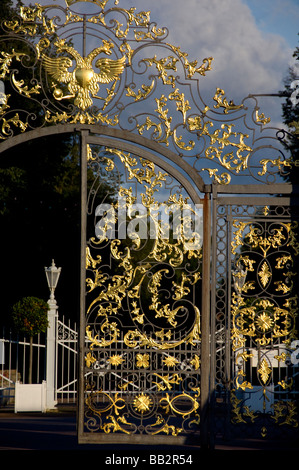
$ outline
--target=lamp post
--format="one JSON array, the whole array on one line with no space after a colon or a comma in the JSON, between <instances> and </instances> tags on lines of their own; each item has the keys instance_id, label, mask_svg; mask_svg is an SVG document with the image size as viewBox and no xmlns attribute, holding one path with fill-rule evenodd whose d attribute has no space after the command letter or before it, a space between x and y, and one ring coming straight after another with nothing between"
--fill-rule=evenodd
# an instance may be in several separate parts
<instances>
[{"instance_id":1,"label":"lamp post","mask_svg":"<svg viewBox=\"0 0 299 470\"><path fill-rule=\"evenodd\" d=\"M56 305L56 301L54 295L55 290L57 285L61 270L61 268L57 268L55 264L54 259L52 259L52 264L49 268L45 267L45 272L50 292L50 299L52 303Z\"/></svg>"},{"instance_id":2,"label":"lamp post","mask_svg":"<svg viewBox=\"0 0 299 470\"><path fill-rule=\"evenodd\" d=\"M56 267L54 260L52 260L52 266L44 268L50 293L50 297L48 301L49 306L48 317L47 341L46 360L46 409L49 410L54 409L57 402L55 399L56 373L56 330L58 315L58 306L54 295L55 291L61 271L61 268Z\"/></svg>"}]
</instances>

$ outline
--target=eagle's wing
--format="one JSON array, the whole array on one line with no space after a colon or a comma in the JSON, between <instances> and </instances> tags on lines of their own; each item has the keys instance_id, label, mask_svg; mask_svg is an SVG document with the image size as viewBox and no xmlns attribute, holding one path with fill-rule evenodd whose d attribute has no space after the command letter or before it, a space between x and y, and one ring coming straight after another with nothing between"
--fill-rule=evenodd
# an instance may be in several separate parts
<instances>
[{"instance_id":1,"label":"eagle's wing","mask_svg":"<svg viewBox=\"0 0 299 470\"><path fill-rule=\"evenodd\" d=\"M120 59L115 60L106 58L102 58L97 60L95 64L98 69L100 71L97 75L99 83L109 83L117 78L122 73L124 69L124 65L126 58L125 56Z\"/></svg>"},{"instance_id":2,"label":"eagle's wing","mask_svg":"<svg viewBox=\"0 0 299 470\"><path fill-rule=\"evenodd\" d=\"M72 74L68 70L72 65L73 61L68 57L58 57L54 58L43 55L43 64L46 70L56 81L64 83L68 83L71 79Z\"/></svg>"}]
</instances>

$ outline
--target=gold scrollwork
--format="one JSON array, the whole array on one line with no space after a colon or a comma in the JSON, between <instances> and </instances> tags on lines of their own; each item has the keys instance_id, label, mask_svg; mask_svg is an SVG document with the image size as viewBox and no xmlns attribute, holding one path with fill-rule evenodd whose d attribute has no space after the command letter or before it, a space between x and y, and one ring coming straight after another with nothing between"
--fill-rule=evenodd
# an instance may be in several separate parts
<instances>
[{"instance_id":1,"label":"gold scrollwork","mask_svg":"<svg viewBox=\"0 0 299 470\"><path fill-rule=\"evenodd\" d=\"M295 402L291 401L287 402L281 400L273 404L274 414L272 417L274 421L280 425L288 425L296 428L298 427L297 414L297 406Z\"/></svg>"},{"instance_id":2,"label":"gold scrollwork","mask_svg":"<svg viewBox=\"0 0 299 470\"><path fill-rule=\"evenodd\" d=\"M297 296L292 295L294 288L292 280L295 274L291 270L295 264L295 258L298 254L297 229L297 222L291 222L258 220L257 216L256 223L239 220L233 220L234 233L231 245L236 264L245 273L243 281L232 295L232 326L231 333L232 345L235 356L236 373L234 379L236 390L240 389L249 396L248 402L258 394L262 405L263 413L267 413L278 424L294 425L295 410L293 406L288 406L289 401L271 404L272 397L275 392L275 387L280 387L286 392L292 393L294 386L293 380L282 379L276 382L277 378L275 367L284 367L286 359L291 354L287 351L287 347L297 336L296 325L297 309ZM257 420L260 415L244 405L247 401L232 394L232 420L235 424L247 422L247 417ZM270 216L269 210L265 211L265 206L260 213L265 217ZM260 433L265 437L269 430L264 426ZM259 390L251 384L258 380ZM251 381L248 380L248 370L251 370ZM249 286L252 293L248 294ZM268 412L272 407L272 413ZM263 294L259 295L260 290Z\"/></svg>"},{"instance_id":3,"label":"gold scrollwork","mask_svg":"<svg viewBox=\"0 0 299 470\"><path fill-rule=\"evenodd\" d=\"M135 101L138 101L142 99L146 99L152 91L155 83L153 79L151 85L145 86L147 85L142 84L141 86L142 90L139 89L137 93L130 87L127 87L127 91L126 96L133 97Z\"/></svg>"},{"instance_id":4,"label":"gold scrollwork","mask_svg":"<svg viewBox=\"0 0 299 470\"><path fill-rule=\"evenodd\" d=\"M32 79L27 81L20 74L16 75L11 66L11 60L22 62L25 53L15 50L2 52L0 56L0 76L9 75L16 91L25 98L40 103L39 121L44 125L61 123L100 124L119 127L123 117L128 114L136 132L143 134L150 132L150 138L167 146L172 145L182 158L200 156L191 154L197 148L196 139L202 142L202 159L211 160L226 171L220 172L214 165L210 168L199 168L198 172L207 171L210 178L218 184L230 184L232 174L250 174L250 159L253 149L247 142L249 135L232 131L233 124L226 121L227 116L235 113L234 120L243 118L248 110L242 103L237 105L226 98L224 89L217 87L213 99L216 103L211 109L200 97L200 102L196 101L192 86L197 84L196 75L205 76L211 68L213 57L206 57L200 62L189 59L188 54L179 47L164 41L167 36L167 30L150 21L150 11L137 12L135 7L128 9L117 7L106 8L108 0L92 2L99 6L100 12L86 16L74 13L69 7L75 2L68 0L65 7L58 7L64 15L58 22L54 5L41 6L38 2L30 6L20 5L19 14L12 20L3 23L13 37L27 38L37 61L32 66ZM85 25L83 29L87 36L92 28L97 30L99 41L103 45L82 54L60 37L60 30L66 28L80 28L81 22ZM259 179L269 174L274 175L290 169L296 164L292 159L284 159L281 155L272 159L262 158L254 178ZM1 139L6 139L15 132L25 132L29 127L21 114L15 114L14 118L3 116L3 130ZM135 115L131 112L133 104L142 102L152 98L157 105L152 114L144 111ZM266 124L270 121L255 107L255 117L251 116L254 125ZM158 43L163 56L147 54L144 48ZM135 70L134 61L142 48L145 52L137 67L145 64L145 71ZM158 73L150 75L150 83L141 81L148 68L155 68ZM219 108L224 111L225 123L213 118ZM183 70L186 94L179 79L179 68ZM234 112L244 109L244 116ZM161 85L168 90L161 93ZM112 53L116 54L113 59L109 57ZM114 15L113 21L106 20ZM172 101L174 106L166 107ZM97 54L105 54L98 59Z\"/></svg>"},{"instance_id":5,"label":"gold scrollwork","mask_svg":"<svg viewBox=\"0 0 299 470\"><path fill-rule=\"evenodd\" d=\"M165 397L160 400L161 406L165 409L167 414L169 414L170 410L179 415L185 417L193 413L196 413L199 408L199 404L198 399L199 394L195 395L194 397L184 392L184 393L171 397L167 392ZM179 409L179 405L181 401L185 403L191 403L189 408L186 406L187 409ZM161 404L165 402L165 404ZM175 403L178 402L178 404Z\"/></svg>"},{"instance_id":6,"label":"gold scrollwork","mask_svg":"<svg viewBox=\"0 0 299 470\"><path fill-rule=\"evenodd\" d=\"M223 89L217 87L216 92L213 99L218 103L213 107L216 108L223 108L224 113L227 115L228 111L237 110L243 108L243 104L239 105L235 105L233 101L231 99L228 103L228 100L224 97L225 93Z\"/></svg>"},{"instance_id":7,"label":"gold scrollwork","mask_svg":"<svg viewBox=\"0 0 299 470\"><path fill-rule=\"evenodd\" d=\"M181 428L179 428L173 425L170 425L165 422L165 418L164 420L161 416L158 416L156 421L152 426L152 427L163 426L159 428L159 429L151 433L154 435L161 433L170 434L173 436L177 436L184 430Z\"/></svg>"},{"instance_id":8,"label":"gold scrollwork","mask_svg":"<svg viewBox=\"0 0 299 470\"><path fill-rule=\"evenodd\" d=\"M262 164L262 169L257 173L261 176L266 175L268 172L268 165L270 165L273 167L277 167L277 171L280 172L286 168L292 168L292 160L290 159L284 159L280 156L276 159L261 159L260 162L261 166Z\"/></svg>"},{"instance_id":9,"label":"gold scrollwork","mask_svg":"<svg viewBox=\"0 0 299 470\"><path fill-rule=\"evenodd\" d=\"M187 59L188 55L187 53L181 51L180 47L177 47L171 44L167 43L167 44L184 62L184 66L187 71L187 78L192 78L195 73L199 73L199 74L204 76L205 75L207 71L211 70L211 64L213 60L213 57L210 57L203 59L202 66L201 64L198 68L198 62L195 60L191 62Z\"/></svg>"},{"instance_id":10,"label":"gold scrollwork","mask_svg":"<svg viewBox=\"0 0 299 470\"><path fill-rule=\"evenodd\" d=\"M157 384L158 391L160 391L171 390L173 384L178 384L184 379L177 374L173 374L171 377L168 373L166 376L162 376L159 374L155 373L153 375L159 378L163 382L153 382L156 386Z\"/></svg>"},{"instance_id":11,"label":"gold scrollwork","mask_svg":"<svg viewBox=\"0 0 299 470\"><path fill-rule=\"evenodd\" d=\"M101 263L101 255L93 257L88 246L87 253L86 267L93 272L94 278L88 277L86 281L90 292L100 287L100 291L87 308L89 314L96 306L97 318L104 317L104 322L101 327L102 337L98 334L94 335L88 330L87 335L91 343L91 348L111 344L117 339L119 331L115 323L110 323L109 316L117 314L118 309L122 309L122 303L127 295L131 311L131 317L136 324L144 325L144 313L136 301L140 301L142 286L148 269L152 261L163 262L167 258L169 265L173 267L182 269L184 257L200 259L201 255L200 245L193 247L188 245L189 240L182 233L178 233L178 243L169 243L168 239L164 238L161 222L153 216L152 221L154 223L157 236L152 243L152 248L147 257L148 263L135 266L132 249L127 246L124 252L121 251L121 241L116 239L110 241L110 251L113 259L118 261L120 269L124 270L122 275L116 274L108 278L98 267ZM106 148L105 152L116 155L126 168L129 180L136 180L145 187L145 194L141 196L145 208L158 207L154 194L166 177L166 173L157 172L153 163L140 158L141 167L139 167L137 159L129 154L117 149ZM167 330L163 328L155 330L155 338L137 329L131 329L124 335L124 344L131 349L139 345L161 349L172 349L186 341L193 345L200 337L200 314L198 309L194 304L193 307L195 316L193 328L183 337L179 340L173 340L171 329ZM166 269L160 269L153 274L148 284L148 291L150 298L148 305L149 312L153 311L157 319L164 318L169 324L170 329L177 326L176 315L184 308L180 305L172 308L170 304L161 302L159 298L159 288ZM180 282L172 281L174 301L182 300L190 293L190 287L195 285L201 277L199 272L189 275L182 271ZM129 215L131 205L135 203L135 198L120 186L120 195L127 195L126 202ZM176 204L182 208L188 204L184 198L174 196L169 197L168 204ZM106 239L104 231L102 236L98 241L92 240L98 245ZM148 362L138 360L139 367L146 367ZM137 237L133 242L137 248L140 244ZM89 161L94 162L96 158L93 154ZM197 369L199 365L194 358L194 365Z\"/></svg>"},{"instance_id":12,"label":"gold scrollwork","mask_svg":"<svg viewBox=\"0 0 299 470\"><path fill-rule=\"evenodd\" d=\"M106 329L107 330L110 336L110 340L106 340L103 338L99 338L99 336L98 335L94 336L90 329L90 325L87 325L86 330L86 334L88 339L90 343L89 347L91 351L92 350L94 346L99 347L106 347L114 343L119 335L119 330L115 322L111 323L110 324L107 320L101 327L101 329L102 333L106 333Z\"/></svg>"}]
</instances>

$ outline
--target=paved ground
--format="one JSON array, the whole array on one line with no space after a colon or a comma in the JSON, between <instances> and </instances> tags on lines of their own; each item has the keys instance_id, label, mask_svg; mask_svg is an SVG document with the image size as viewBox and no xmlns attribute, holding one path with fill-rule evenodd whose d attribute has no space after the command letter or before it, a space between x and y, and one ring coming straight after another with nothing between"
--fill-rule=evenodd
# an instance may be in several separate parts
<instances>
[{"instance_id":1,"label":"paved ground","mask_svg":"<svg viewBox=\"0 0 299 470\"><path fill-rule=\"evenodd\" d=\"M97 463L117 465L117 461L113 461L116 457L129 456L139 456L138 466L128 460L118 462L127 465L131 464L135 468L142 468L142 463L149 463L149 458L152 458L152 462L160 465L164 462L161 456L160 464L156 459L157 455L176 454L190 456L190 463L198 465L203 457L199 447L174 446L148 446L92 445L78 445L76 431L76 418L75 413L71 412L62 413L60 412L43 414L39 413L12 413L0 412L0 451L12 451L16 458L22 454L15 451L50 451L49 456L55 451L76 451L90 454L96 452ZM220 458L227 455L226 451L262 450L266 449L272 453L275 449L275 445L262 446L259 442L252 441L232 447L222 442L216 443L212 458ZM78 454L72 452L72 458ZM167 463L179 463L171 461ZM192 466L186 464L187 468ZM2 457L6 454L1 453Z\"/></svg>"}]
</instances>

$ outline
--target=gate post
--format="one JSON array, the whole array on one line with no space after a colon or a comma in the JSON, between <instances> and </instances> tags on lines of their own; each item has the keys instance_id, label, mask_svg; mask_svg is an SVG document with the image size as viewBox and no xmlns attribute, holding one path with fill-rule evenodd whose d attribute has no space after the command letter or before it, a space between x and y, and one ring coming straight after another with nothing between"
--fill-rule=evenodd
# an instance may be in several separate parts
<instances>
[{"instance_id":1,"label":"gate post","mask_svg":"<svg viewBox=\"0 0 299 470\"><path fill-rule=\"evenodd\" d=\"M46 350L46 410L54 409L57 403L55 399L56 371L56 334L58 314L58 309L57 305L56 300L50 298L48 302L50 309L48 313L48 322Z\"/></svg>"},{"instance_id":2,"label":"gate post","mask_svg":"<svg viewBox=\"0 0 299 470\"><path fill-rule=\"evenodd\" d=\"M54 409L57 402L55 399L56 379L56 365L57 359L56 350L57 330L58 308L54 293L57 285L61 270L61 268L56 268L54 260L52 260L52 265L48 268L45 267L45 272L50 293L50 297L48 301L49 308L48 315L47 341L46 344L46 409L49 410Z\"/></svg>"},{"instance_id":3,"label":"gate post","mask_svg":"<svg viewBox=\"0 0 299 470\"><path fill-rule=\"evenodd\" d=\"M205 193L203 208L203 257L202 280L202 297L201 320L201 405L200 428L201 449L209 449L209 406L210 384L210 283L211 241L211 211L210 196Z\"/></svg>"}]
</instances>

